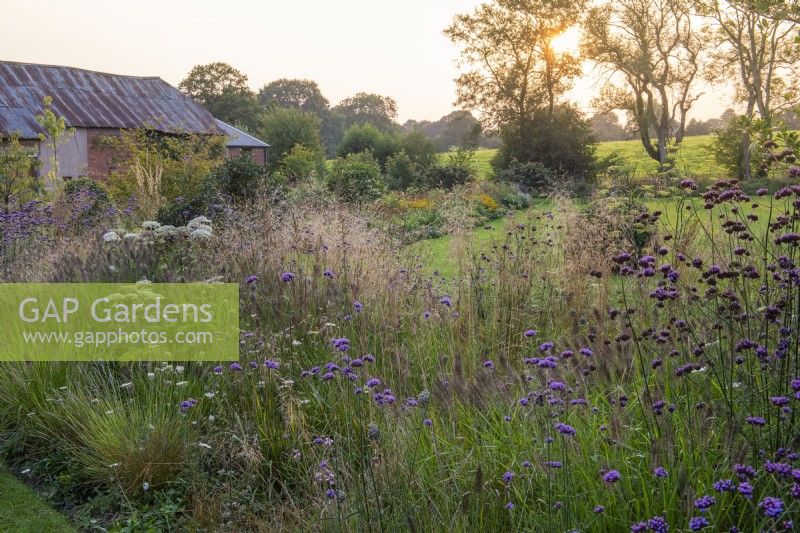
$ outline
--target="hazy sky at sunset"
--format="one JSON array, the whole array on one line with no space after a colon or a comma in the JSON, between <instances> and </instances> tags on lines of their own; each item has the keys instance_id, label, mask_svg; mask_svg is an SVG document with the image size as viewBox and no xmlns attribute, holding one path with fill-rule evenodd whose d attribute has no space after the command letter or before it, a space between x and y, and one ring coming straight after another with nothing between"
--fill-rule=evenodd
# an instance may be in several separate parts
<instances>
[{"instance_id":1,"label":"hazy sky at sunset","mask_svg":"<svg viewBox=\"0 0 800 533\"><path fill-rule=\"evenodd\" d=\"M215 61L226 61L247 74L254 90L279 77L315 79L332 104L359 91L374 92L394 97L398 103L400 119L436 119L454 108L457 49L441 33L456 13L475 8L481 0L105 0L0 0L0 59L71 66L122 74L159 76L176 86L193 65ZM727 97L719 98L720 91L705 86L706 94L701 100L694 115L703 118L719 115L725 109ZM600 89L594 77L589 75L577 85L574 95L584 110L589 111L591 94Z\"/></svg>"}]
</instances>

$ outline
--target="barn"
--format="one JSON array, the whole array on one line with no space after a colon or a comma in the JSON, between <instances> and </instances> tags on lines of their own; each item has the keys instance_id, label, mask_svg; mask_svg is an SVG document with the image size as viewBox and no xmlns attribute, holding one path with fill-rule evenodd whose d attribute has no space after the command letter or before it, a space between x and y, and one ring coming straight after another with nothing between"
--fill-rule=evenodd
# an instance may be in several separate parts
<instances>
[{"instance_id":1,"label":"barn","mask_svg":"<svg viewBox=\"0 0 800 533\"><path fill-rule=\"evenodd\" d=\"M41 162L38 172L44 176L50 172L53 159L52 149L39 140L43 131L35 118L43 111L43 100L47 95L53 99L51 108L56 115L65 117L66 125L76 131L58 150L58 176L65 179L82 176L105 180L119 158L102 138L118 134L120 130L146 128L169 135L225 135L228 156L232 158L247 152L258 164L266 165L268 145L234 127L216 119L200 105L160 78L111 74L70 67L0 61L0 140L16 133L25 145L36 148Z\"/></svg>"}]
</instances>

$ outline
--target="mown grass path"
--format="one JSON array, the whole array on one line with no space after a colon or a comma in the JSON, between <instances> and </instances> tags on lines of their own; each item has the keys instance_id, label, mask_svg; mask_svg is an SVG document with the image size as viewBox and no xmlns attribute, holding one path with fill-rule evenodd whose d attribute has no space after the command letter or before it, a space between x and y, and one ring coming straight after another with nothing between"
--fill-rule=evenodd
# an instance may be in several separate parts
<instances>
[{"instance_id":1,"label":"mown grass path","mask_svg":"<svg viewBox=\"0 0 800 533\"><path fill-rule=\"evenodd\" d=\"M0 532L7 533L28 532L32 533L71 532L77 531L69 523L66 517L53 509L45 502L31 489L8 473L4 466L0 465Z\"/></svg>"}]
</instances>

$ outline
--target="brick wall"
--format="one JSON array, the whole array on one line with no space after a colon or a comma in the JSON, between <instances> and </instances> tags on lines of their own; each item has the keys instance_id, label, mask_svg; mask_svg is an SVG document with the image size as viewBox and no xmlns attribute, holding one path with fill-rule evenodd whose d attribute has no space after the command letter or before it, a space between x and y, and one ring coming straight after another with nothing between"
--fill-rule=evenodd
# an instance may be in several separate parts
<instances>
[{"instance_id":1,"label":"brick wall","mask_svg":"<svg viewBox=\"0 0 800 533\"><path fill-rule=\"evenodd\" d=\"M261 166L266 165L266 149L260 148L245 149L238 147L229 147L227 150L228 154L228 158L232 159L238 157L243 153L249 153L252 160Z\"/></svg>"},{"instance_id":2,"label":"brick wall","mask_svg":"<svg viewBox=\"0 0 800 533\"><path fill-rule=\"evenodd\" d=\"M87 129L88 173L89 177L102 182L107 182L111 172L118 170L125 161L126 156L122 149L108 145L107 140L120 134L119 130L113 129L98 129Z\"/></svg>"}]
</instances>

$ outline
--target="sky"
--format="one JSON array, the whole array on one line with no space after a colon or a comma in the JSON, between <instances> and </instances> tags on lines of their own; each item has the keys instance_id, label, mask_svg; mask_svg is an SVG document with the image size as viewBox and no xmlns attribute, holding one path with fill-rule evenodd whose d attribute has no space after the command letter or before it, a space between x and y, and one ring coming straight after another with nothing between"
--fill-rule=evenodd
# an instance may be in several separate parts
<instances>
[{"instance_id":1,"label":"sky","mask_svg":"<svg viewBox=\"0 0 800 533\"><path fill-rule=\"evenodd\" d=\"M280 77L314 79L332 105L362 90L396 98L400 119L434 120L454 110L458 49L441 33L457 13L473 10L482 0L104 0L0 0L0 60L65 65L120 74L160 77L176 86L194 65L218 61L226 61L247 75L253 91ZM719 116L727 105L728 93L712 87L702 87L704 93L691 116L706 118ZM584 111L591 112L591 95L598 92L602 84L589 65L570 96Z\"/></svg>"}]
</instances>

